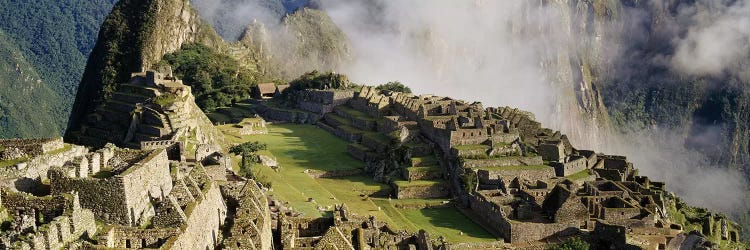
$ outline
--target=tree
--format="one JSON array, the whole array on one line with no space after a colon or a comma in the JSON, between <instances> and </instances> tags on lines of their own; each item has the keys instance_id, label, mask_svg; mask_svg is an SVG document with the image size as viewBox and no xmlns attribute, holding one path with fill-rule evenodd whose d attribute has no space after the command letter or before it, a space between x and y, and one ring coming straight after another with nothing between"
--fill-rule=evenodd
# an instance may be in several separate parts
<instances>
[{"instance_id":1,"label":"tree","mask_svg":"<svg viewBox=\"0 0 750 250\"><path fill-rule=\"evenodd\" d=\"M548 250L587 250L591 247L588 243L584 241L579 238L574 238L569 241L565 242L561 244L550 247Z\"/></svg>"},{"instance_id":2,"label":"tree","mask_svg":"<svg viewBox=\"0 0 750 250\"><path fill-rule=\"evenodd\" d=\"M229 150L230 153L242 156L242 160L240 170L240 172L247 176L252 174L249 168L251 164L250 161L256 162L259 161L259 157L255 153L259 151L267 149L267 144L262 143L255 141L257 142L247 142L233 146Z\"/></svg>"},{"instance_id":3,"label":"tree","mask_svg":"<svg viewBox=\"0 0 750 250\"><path fill-rule=\"evenodd\" d=\"M238 100L249 98L252 87L256 86L258 79L264 76L260 73L243 69L239 61L215 49L199 44L186 44L176 52L164 55L163 59L159 64L172 66L176 76L192 87L192 91L199 106L206 111L212 111L217 108L231 105Z\"/></svg>"},{"instance_id":4,"label":"tree","mask_svg":"<svg viewBox=\"0 0 750 250\"><path fill-rule=\"evenodd\" d=\"M407 86L403 84L398 81L394 81L383 84L382 84L376 87L376 89L381 91L385 90L395 92L412 93L411 89Z\"/></svg>"}]
</instances>

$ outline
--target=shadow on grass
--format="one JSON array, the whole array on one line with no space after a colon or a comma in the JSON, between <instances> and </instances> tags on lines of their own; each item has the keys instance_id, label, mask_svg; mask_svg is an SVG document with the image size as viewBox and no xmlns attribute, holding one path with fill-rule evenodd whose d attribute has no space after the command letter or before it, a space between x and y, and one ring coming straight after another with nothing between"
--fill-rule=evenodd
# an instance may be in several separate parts
<instances>
[{"instance_id":1,"label":"shadow on grass","mask_svg":"<svg viewBox=\"0 0 750 250\"><path fill-rule=\"evenodd\" d=\"M428 219L429 223L435 227L459 230L463 233L465 237L469 237L494 240L496 238L480 226L471 221L470 219L462 214L455 208L451 207L447 208L436 208L420 209L420 214Z\"/></svg>"},{"instance_id":2,"label":"shadow on grass","mask_svg":"<svg viewBox=\"0 0 750 250\"><path fill-rule=\"evenodd\" d=\"M270 130L268 135L263 136L258 138L267 138L266 143L269 144L270 151L283 163L283 161L289 161L294 164L308 169L325 171L338 170L347 170L363 168L365 164L351 157L347 151L347 142L313 125L285 124L271 125L276 128Z\"/></svg>"}]
</instances>

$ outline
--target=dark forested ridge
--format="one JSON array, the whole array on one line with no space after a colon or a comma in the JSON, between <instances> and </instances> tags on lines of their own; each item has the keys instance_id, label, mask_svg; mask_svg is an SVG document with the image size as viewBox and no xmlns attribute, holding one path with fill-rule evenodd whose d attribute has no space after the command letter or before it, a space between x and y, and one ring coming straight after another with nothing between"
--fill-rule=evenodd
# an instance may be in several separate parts
<instances>
[{"instance_id":1,"label":"dark forested ridge","mask_svg":"<svg viewBox=\"0 0 750 250\"><path fill-rule=\"evenodd\" d=\"M2 118L13 122L5 123L0 133L0 138L15 137L35 137L61 134L65 126L75 93L88 57L96 41L98 30L102 22L111 9L116 0L38 0L33 2L18 0L0 0L0 28L6 35L8 42L3 42L0 46L7 46L12 43L17 48L1 48L4 52L16 50L28 61L30 69L38 74L41 86L37 89L49 89L55 92L53 96L48 93L36 93L28 97L33 99L3 99L2 104L5 114L18 114L28 111L34 111L33 117L18 116ZM4 74L0 78L4 87L21 85L17 78ZM10 88L5 94L12 94L15 88ZM10 60L2 63L12 63ZM40 130L28 130L34 128Z\"/></svg>"},{"instance_id":2,"label":"dark forested ridge","mask_svg":"<svg viewBox=\"0 0 750 250\"><path fill-rule=\"evenodd\" d=\"M0 31L0 133L1 137L46 137L58 134L60 128L53 118L62 111L55 101L59 100L59 96L42 82L39 75L31 63L26 59L17 46L4 32Z\"/></svg>"}]
</instances>

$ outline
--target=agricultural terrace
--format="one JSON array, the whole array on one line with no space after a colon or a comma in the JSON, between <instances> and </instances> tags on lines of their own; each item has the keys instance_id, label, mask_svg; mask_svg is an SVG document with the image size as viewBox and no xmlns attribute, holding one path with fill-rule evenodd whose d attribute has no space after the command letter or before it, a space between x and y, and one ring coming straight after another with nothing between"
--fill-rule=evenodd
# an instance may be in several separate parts
<instances>
[{"instance_id":1,"label":"agricultural terrace","mask_svg":"<svg viewBox=\"0 0 750 250\"><path fill-rule=\"evenodd\" d=\"M364 163L353 158L346 152L347 142L312 125L283 124L269 125L267 135L239 135L238 129L229 124L218 127L226 136L227 142L233 144L251 141L259 141L268 145L268 149L259 153L276 159L280 167L278 171L259 165L253 165L253 171L259 181L271 184L269 194L308 217L331 216L325 212L337 204L345 203L354 214L361 216L375 215L377 219L385 222L399 230L417 231L421 228L435 236L444 236L449 242L463 242L494 241L493 236L475 224L453 207L431 208L418 208L428 206L441 206L446 200L415 199L405 200L388 199L388 195L391 191L389 185L375 182L369 177L362 174L336 178L313 178L307 172L320 171L364 169ZM240 158L233 159L235 170L239 169Z\"/></svg>"}]
</instances>

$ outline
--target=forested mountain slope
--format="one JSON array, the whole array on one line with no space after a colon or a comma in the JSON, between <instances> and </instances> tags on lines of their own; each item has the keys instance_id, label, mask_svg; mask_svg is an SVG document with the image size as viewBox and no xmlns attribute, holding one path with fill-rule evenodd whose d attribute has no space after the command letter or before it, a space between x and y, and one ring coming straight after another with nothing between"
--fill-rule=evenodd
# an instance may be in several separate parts
<instances>
[{"instance_id":1,"label":"forested mountain slope","mask_svg":"<svg viewBox=\"0 0 750 250\"><path fill-rule=\"evenodd\" d=\"M35 137L62 134L87 58L95 43L99 27L116 0L38 0L33 2L17 0L0 0L0 28L5 34L3 46L13 46L0 48L4 52L17 50L24 59L29 63L25 73L38 72L38 89L48 89L54 91L54 96L47 93L34 93L26 96L32 99L5 99L0 102L6 113L32 115L32 119L19 115L4 118L7 122L0 132L0 138L15 137ZM17 86L25 82L19 82L17 77L4 74L0 79L7 86ZM15 95L14 91L10 89L2 95ZM2 63L14 64L14 61L3 61ZM26 114L27 109L36 112ZM38 130L28 130L33 128Z\"/></svg>"}]
</instances>

